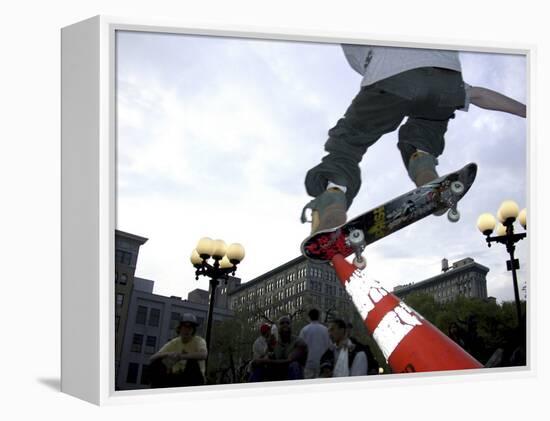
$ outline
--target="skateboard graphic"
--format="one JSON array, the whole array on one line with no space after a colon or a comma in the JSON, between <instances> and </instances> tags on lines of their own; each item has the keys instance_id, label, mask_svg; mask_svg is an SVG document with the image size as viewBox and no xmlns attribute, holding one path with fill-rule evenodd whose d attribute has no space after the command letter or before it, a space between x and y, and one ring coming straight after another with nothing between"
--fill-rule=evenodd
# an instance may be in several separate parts
<instances>
[{"instance_id":1,"label":"skateboard graphic","mask_svg":"<svg viewBox=\"0 0 550 421\"><path fill-rule=\"evenodd\" d=\"M447 211L447 218L452 222L457 222L460 218L460 214L457 208L457 204L468 191L475 179L477 171L476 163L470 163L459 170L443 176L385 203L358 216L338 227L318 232L310 236L303 241L301 247L302 254L307 258L316 262L330 262L334 256L338 254L347 257L355 253L354 264L361 269L365 267L366 261L361 254L366 246L434 213Z\"/></svg>"}]
</instances>

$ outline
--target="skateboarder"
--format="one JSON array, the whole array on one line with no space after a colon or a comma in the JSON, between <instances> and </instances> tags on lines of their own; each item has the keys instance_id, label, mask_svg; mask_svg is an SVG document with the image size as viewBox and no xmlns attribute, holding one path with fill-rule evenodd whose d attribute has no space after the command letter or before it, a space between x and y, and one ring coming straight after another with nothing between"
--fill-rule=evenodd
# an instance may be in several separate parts
<instances>
[{"instance_id":1,"label":"skateboarder","mask_svg":"<svg viewBox=\"0 0 550 421\"><path fill-rule=\"evenodd\" d=\"M398 129L398 146L410 178L418 187L438 177L436 169L437 158L444 150L444 136L449 121L457 110L467 110L469 103L485 108L507 112L525 117L525 105L494 91L465 84L462 77L458 52L437 50L371 46L343 45L344 53L351 67L363 76L361 88L344 115L328 133L329 137L325 145L326 154L321 163L308 171L305 181L306 191L315 198L305 206L302 212L302 223L306 222L306 209L312 210L311 233L338 226L346 222L346 212L360 188L361 178L359 164L367 150L383 135ZM400 125L406 116L408 121Z\"/></svg>"}]
</instances>

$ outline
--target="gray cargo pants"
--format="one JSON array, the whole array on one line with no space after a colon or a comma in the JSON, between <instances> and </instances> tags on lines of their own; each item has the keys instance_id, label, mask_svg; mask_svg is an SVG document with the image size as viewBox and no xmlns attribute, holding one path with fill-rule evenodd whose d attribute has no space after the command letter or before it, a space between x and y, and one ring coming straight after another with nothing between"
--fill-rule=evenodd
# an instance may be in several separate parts
<instances>
[{"instance_id":1,"label":"gray cargo pants","mask_svg":"<svg viewBox=\"0 0 550 421\"><path fill-rule=\"evenodd\" d=\"M317 166L308 171L305 181L306 189L309 195L316 197L326 189L328 181L348 187L346 193L348 208L359 191L361 184L360 162L367 149L383 135L396 130L406 116L407 122L400 127L398 145L406 167L411 156L418 148L437 157L443 152L445 144L444 137L449 119L454 117L455 110L464 106L465 90L461 73L443 68L424 67L407 71L362 88L349 107L345 114L329 132L329 138L325 144L325 149L328 153Z\"/></svg>"}]
</instances>

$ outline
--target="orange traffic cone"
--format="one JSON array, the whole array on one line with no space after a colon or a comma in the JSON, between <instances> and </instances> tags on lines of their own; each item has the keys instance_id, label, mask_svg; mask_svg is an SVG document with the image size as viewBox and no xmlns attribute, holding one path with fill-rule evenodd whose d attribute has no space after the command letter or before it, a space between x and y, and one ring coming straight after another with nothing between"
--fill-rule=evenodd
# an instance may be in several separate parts
<instances>
[{"instance_id":1,"label":"orange traffic cone","mask_svg":"<svg viewBox=\"0 0 550 421\"><path fill-rule=\"evenodd\" d=\"M341 255L337 254L331 259L337 275L345 289L350 295L356 307L363 319L369 333L377 343L393 372L418 372L452 370L483 368L481 364L458 345L394 295L386 291L377 281L367 280L365 274Z\"/></svg>"}]
</instances>

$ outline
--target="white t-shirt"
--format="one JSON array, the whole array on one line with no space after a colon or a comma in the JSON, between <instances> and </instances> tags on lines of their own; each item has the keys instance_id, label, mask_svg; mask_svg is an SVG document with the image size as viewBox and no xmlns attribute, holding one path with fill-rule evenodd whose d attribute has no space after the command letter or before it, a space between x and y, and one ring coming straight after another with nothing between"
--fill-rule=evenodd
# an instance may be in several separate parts
<instances>
[{"instance_id":1,"label":"white t-shirt","mask_svg":"<svg viewBox=\"0 0 550 421\"><path fill-rule=\"evenodd\" d=\"M253 346L253 359L257 359L265 357L267 353L268 345L266 339L262 336L260 336L254 341Z\"/></svg>"},{"instance_id":2,"label":"white t-shirt","mask_svg":"<svg viewBox=\"0 0 550 421\"><path fill-rule=\"evenodd\" d=\"M302 338L307 345L308 349L308 354L305 368L310 369L318 369L320 364L320 359L323 354L329 347L331 343L327 328L319 322L315 321L305 326L300 332L299 337Z\"/></svg>"},{"instance_id":3,"label":"white t-shirt","mask_svg":"<svg viewBox=\"0 0 550 421\"><path fill-rule=\"evenodd\" d=\"M376 82L408 70L424 67L437 67L449 69L461 72L461 66L457 51L455 51L393 47L355 45L343 44L342 47L346 58L351 67L363 76L361 86L368 86Z\"/></svg>"},{"instance_id":4,"label":"white t-shirt","mask_svg":"<svg viewBox=\"0 0 550 421\"><path fill-rule=\"evenodd\" d=\"M335 356L335 365L333 371L333 377L337 377L358 376L367 375L368 369L368 361L365 352L361 351L356 353L350 368L349 365L349 350L353 345L348 339L342 346L341 348L335 348L333 352Z\"/></svg>"}]
</instances>

